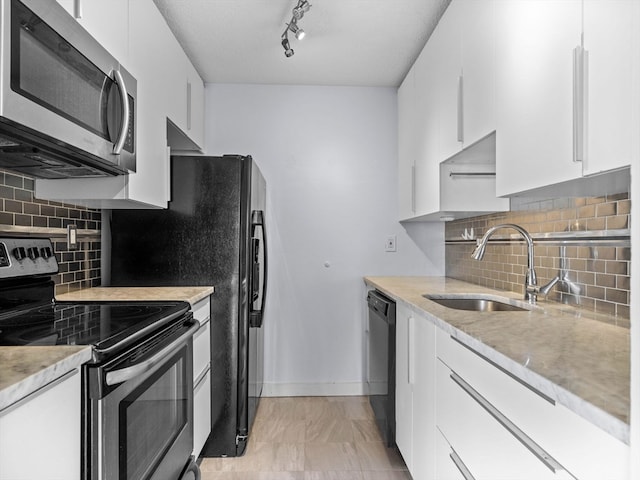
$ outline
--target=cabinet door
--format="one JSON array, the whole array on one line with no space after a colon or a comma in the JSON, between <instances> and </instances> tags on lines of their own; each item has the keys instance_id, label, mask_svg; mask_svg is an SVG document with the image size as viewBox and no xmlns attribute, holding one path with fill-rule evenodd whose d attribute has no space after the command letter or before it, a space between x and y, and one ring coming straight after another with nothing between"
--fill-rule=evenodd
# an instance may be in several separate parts
<instances>
[{"instance_id":1,"label":"cabinet door","mask_svg":"<svg viewBox=\"0 0 640 480\"><path fill-rule=\"evenodd\" d=\"M440 211L440 198L439 165L441 159L440 138L440 126L441 121L437 113L439 101L438 82L437 72L433 66L438 55L437 44L429 41L415 63L415 106L416 110L415 119L415 147L414 178L415 215L420 216Z\"/></svg>"},{"instance_id":2,"label":"cabinet door","mask_svg":"<svg viewBox=\"0 0 640 480\"><path fill-rule=\"evenodd\" d=\"M581 0L496 0L496 115L497 139L496 150L497 194L501 196L525 191L577 178L582 175L582 163L573 161L573 49L580 44L581 26Z\"/></svg>"},{"instance_id":3,"label":"cabinet door","mask_svg":"<svg viewBox=\"0 0 640 480\"><path fill-rule=\"evenodd\" d=\"M414 344L415 348L415 377L413 407L413 419L414 423L413 440L413 467L412 474L415 479L431 480L435 478L436 401L435 384L436 353L435 348L435 325L425 317L416 317L414 330L415 334Z\"/></svg>"},{"instance_id":4,"label":"cabinet door","mask_svg":"<svg viewBox=\"0 0 640 480\"><path fill-rule=\"evenodd\" d=\"M463 106L461 94L462 60L462 27L465 11L464 2L454 1L449 5L428 42L433 50L433 55L428 64L429 73L435 76L435 83L434 90L428 93L435 96L435 109L431 108L427 111L427 115L435 115L438 120L438 154L436 160L438 164L442 161L454 155L462 149L462 114L460 110Z\"/></svg>"},{"instance_id":5,"label":"cabinet door","mask_svg":"<svg viewBox=\"0 0 640 480\"><path fill-rule=\"evenodd\" d=\"M415 117L416 113L415 96L415 67L412 67L398 90L397 99L398 133L398 212L400 220L409 219L415 215L415 142L416 134L415 130L416 124Z\"/></svg>"},{"instance_id":6,"label":"cabinet door","mask_svg":"<svg viewBox=\"0 0 640 480\"><path fill-rule=\"evenodd\" d=\"M471 477L463 475L462 471L466 471L466 466L463 459L461 459L457 453L451 447L440 430L437 428L436 435L436 476L437 480L470 480Z\"/></svg>"},{"instance_id":7,"label":"cabinet door","mask_svg":"<svg viewBox=\"0 0 640 480\"><path fill-rule=\"evenodd\" d=\"M0 480L79 480L81 467L81 394L79 370L74 370L15 404L0 412Z\"/></svg>"},{"instance_id":8,"label":"cabinet door","mask_svg":"<svg viewBox=\"0 0 640 480\"><path fill-rule=\"evenodd\" d=\"M459 1L463 10L460 15L462 23L462 68L463 88L462 92L463 120L463 146L466 147L485 137L495 130L495 26L494 9L495 3L491 1L464 1Z\"/></svg>"},{"instance_id":9,"label":"cabinet door","mask_svg":"<svg viewBox=\"0 0 640 480\"><path fill-rule=\"evenodd\" d=\"M189 137L197 147L202 150L204 146L204 83L197 71L189 59L186 57L187 87L186 85L187 93L186 132Z\"/></svg>"},{"instance_id":10,"label":"cabinet door","mask_svg":"<svg viewBox=\"0 0 640 480\"><path fill-rule=\"evenodd\" d=\"M630 165L634 161L638 161L637 151L635 146L640 128L638 121L640 83L637 76L639 43L638 32L640 25L638 18L639 2L635 0L584 0L584 45L589 54L588 77L588 110L587 153L584 165L584 173L589 174Z\"/></svg>"},{"instance_id":11,"label":"cabinet door","mask_svg":"<svg viewBox=\"0 0 640 480\"><path fill-rule=\"evenodd\" d=\"M415 325L415 321L412 312L402 304L398 303L396 314L396 444L409 470L413 472L413 390L415 367L414 358L415 350L414 337L412 333Z\"/></svg>"}]
</instances>

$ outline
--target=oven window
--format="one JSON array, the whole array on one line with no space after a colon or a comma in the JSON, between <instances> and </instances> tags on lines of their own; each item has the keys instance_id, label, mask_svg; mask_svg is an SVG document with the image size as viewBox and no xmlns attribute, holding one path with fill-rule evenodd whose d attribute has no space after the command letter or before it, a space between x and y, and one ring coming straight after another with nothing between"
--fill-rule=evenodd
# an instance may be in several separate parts
<instances>
[{"instance_id":1,"label":"oven window","mask_svg":"<svg viewBox=\"0 0 640 480\"><path fill-rule=\"evenodd\" d=\"M173 360L137 388L121 401L119 418L120 478L129 480L149 478L175 440L188 424L189 393L188 368L186 357L187 349L183 349Z\"/></svg>"}]
</instances>

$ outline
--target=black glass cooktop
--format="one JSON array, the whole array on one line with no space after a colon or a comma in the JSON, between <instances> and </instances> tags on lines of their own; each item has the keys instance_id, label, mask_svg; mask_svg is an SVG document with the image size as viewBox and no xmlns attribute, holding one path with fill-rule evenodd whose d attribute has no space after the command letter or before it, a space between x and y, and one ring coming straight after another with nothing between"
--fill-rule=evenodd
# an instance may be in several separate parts
<instances>
[{"instance_id":1,"label":"black glass cooktop","mask_svg":"<svg viewBox=\"0 0 640 480\"><path fill-rule=\"evenodd\" d=\"M129 337L141 336L145 331L156 331L164 325L185 314L190 309L186 302L121 302L116 303L64 303L50 304L21 311L15 311L8 315L0 315L0 346L52 345L91 345L101 348L108 348Z\"/></svg>"}]
</instances>

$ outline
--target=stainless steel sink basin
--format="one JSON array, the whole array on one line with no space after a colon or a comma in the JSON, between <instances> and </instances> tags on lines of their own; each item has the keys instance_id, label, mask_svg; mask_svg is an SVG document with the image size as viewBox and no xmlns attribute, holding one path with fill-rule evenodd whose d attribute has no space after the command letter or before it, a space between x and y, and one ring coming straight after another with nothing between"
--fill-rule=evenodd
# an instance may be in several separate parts
<instances>
[{"instance_id":1,"label":"stainless steel sink basin","mask_svg":"<svg viewBox=\"0 0 640 480\"><path fill-rule=\"evenodd\" d=\"M451 309L483 312L506 311L528 311L529 309L494 299L484 297L480 295L472 296L452 296L422 295L426 298L439 304Z\"/></svg>"}]
</instances>

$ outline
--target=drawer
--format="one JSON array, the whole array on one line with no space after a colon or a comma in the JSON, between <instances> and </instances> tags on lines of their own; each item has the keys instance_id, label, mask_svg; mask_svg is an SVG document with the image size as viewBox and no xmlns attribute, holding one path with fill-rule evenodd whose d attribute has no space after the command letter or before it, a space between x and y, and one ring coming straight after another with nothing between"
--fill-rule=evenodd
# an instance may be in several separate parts
<instances>
[{"instance_id":1,"label":"drawer","mask_svg":"<svg viewBox=\"0 0 640 480\"><path fill-rule=\"evenodd\" d=\"M437 371L437 426L461 461L475 480L567 480L572 478L560 465L539 449L536 454L536 445L532 442L525 444L523 433L516 428L493 406L486 403L494 414L490 412L478 402L478 393L463 379L455 374L438 360Z\"/></svg>"},{"instance_id":2,"label":"drawer","mask_svg":"<svg viewBox=\"0 0 640 480\"><path fill-rule=\"evenodd\" d=\"M210 405L211 401L210 378L211 372L207 364L207 370L198 383L194 386L193 414L194 412L194 447L193 454L197 459L211 431L211 410Z\"/></svg>"},{"instance_id":3,"label":"drawer","mask_svg":"<svg viewBox=\"0 0 640 480\"><path fill-rule=\"evenodd\" d=\"M206 297L205 299L199 301L194 305L192 307L194 318L198 320L202 324L210 319L210 297Z\"/></svg>"},{"instance_id":4,"label":"drawer","mask_svg":"<svg viewBox=\"0 0 640 480\"><path fill-rule=\"evenodd\" d=\"M630 447L567 408L522 381L511 376L477 352L453 339L448 333L438 329L437 344L437 352L439 359L458 375L466 379L478 392L574 475L581 480L615 480L628 478L629 448Z\"/></svg>"},{"instance_id":5,"label":"drawer","mask_svg":"<svg viewBox=\"0 0 640 480\"><path fill-rule=\"evenodd\" d=\"M193 373L194 381L201 376L203 371L207 368L210 362L210 322L208 322L201 326L199 330L195 333L193 343Z\"/></svg>"}]
</instances>

